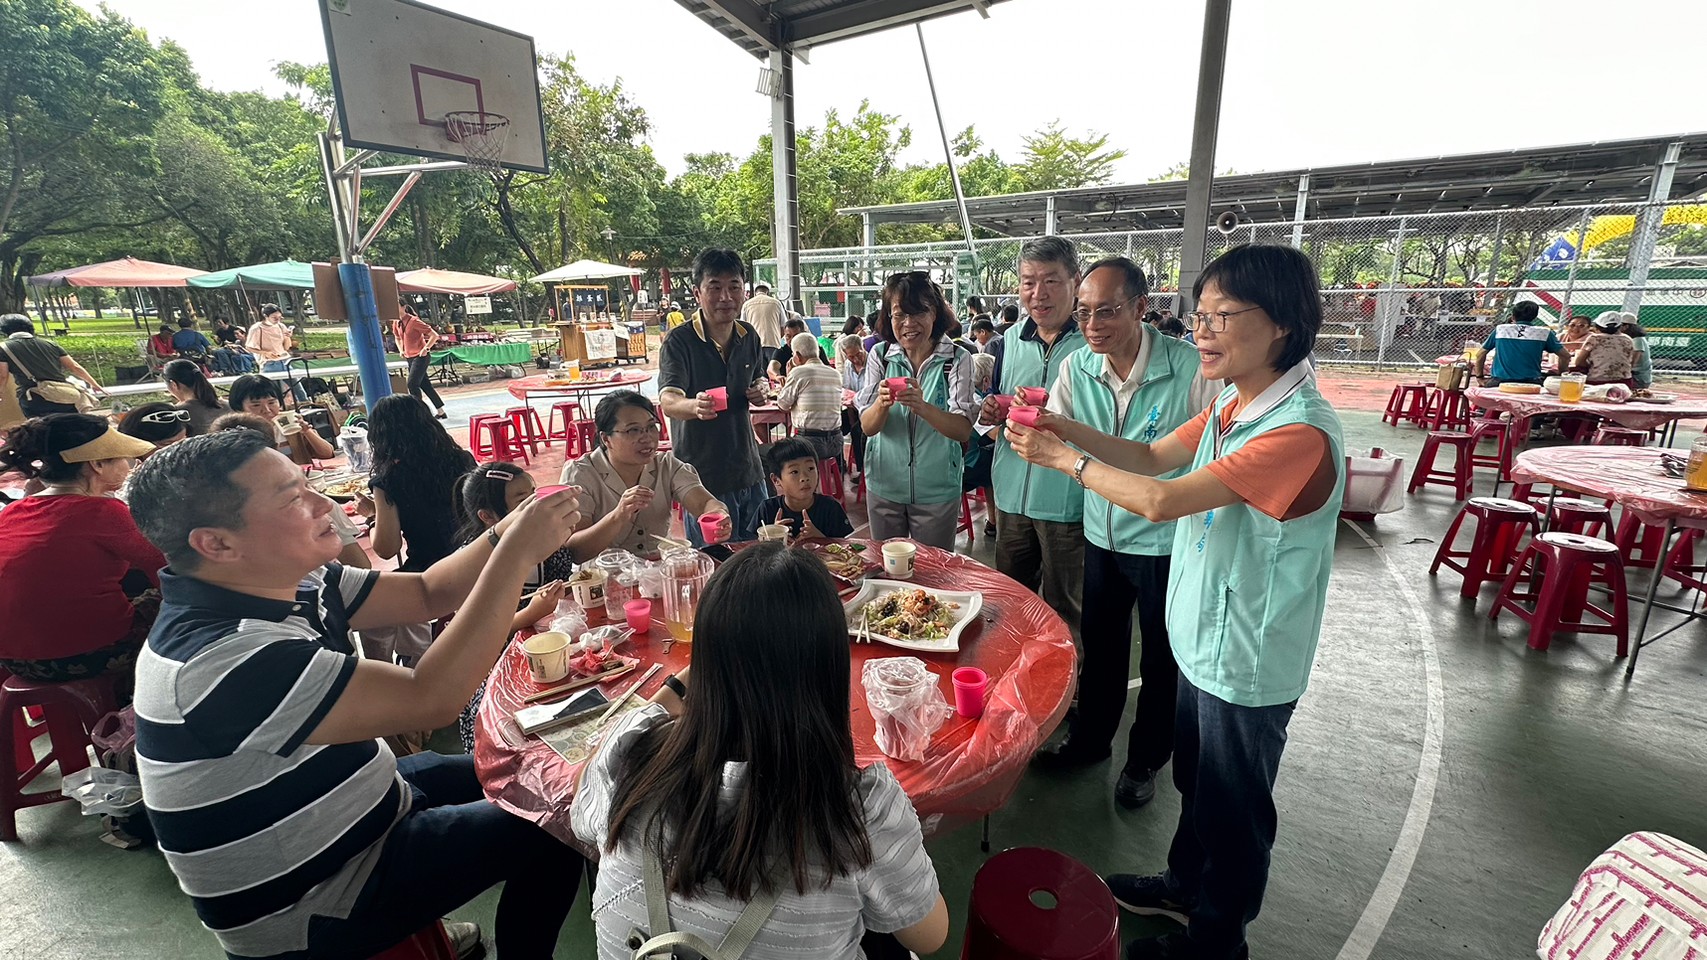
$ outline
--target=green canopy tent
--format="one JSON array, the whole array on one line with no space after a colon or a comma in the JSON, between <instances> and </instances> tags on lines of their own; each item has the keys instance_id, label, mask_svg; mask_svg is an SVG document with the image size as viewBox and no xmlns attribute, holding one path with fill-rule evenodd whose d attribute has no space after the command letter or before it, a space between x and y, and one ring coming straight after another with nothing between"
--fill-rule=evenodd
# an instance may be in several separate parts
<instances>
[{"instance_id":1,"label":"green canopy tent","mask_svg":"<svg viewBox=\"0 0 1707 960\"><path fill-rule=\"evenodd\" d=\"M248 303L250 289L298 291L313 289L314 283L311 264L292 260L244 266L208 273L192 278L195 282L188 284L195 288L236 290L242 304L241 313L246 316L254 306ZM293 311L299 318L303 312L293 303Z\"/></svg>"}]
</instances>

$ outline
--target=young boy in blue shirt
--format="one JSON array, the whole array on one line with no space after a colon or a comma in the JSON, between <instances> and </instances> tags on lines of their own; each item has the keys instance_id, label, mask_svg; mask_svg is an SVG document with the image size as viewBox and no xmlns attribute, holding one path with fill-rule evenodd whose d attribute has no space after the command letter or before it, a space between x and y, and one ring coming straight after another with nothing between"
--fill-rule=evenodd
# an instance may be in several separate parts
<instances>
[{"instance_id":1,"label":"young boy in blue shirt","mask_svg":"<svg viewBox=\"0 0 1707 960\"><path fill-rule=\"evenodd\" d=\"M817 452L809 443L796 437L788 437L772 445L763 453L771 484L778 494L764 501L759 513L762 523L781 523L790 526L791 538L806 537L842 538L851 535L853 528L841 503L837 499L818 494Z\"/></svg>"}]
</instances>

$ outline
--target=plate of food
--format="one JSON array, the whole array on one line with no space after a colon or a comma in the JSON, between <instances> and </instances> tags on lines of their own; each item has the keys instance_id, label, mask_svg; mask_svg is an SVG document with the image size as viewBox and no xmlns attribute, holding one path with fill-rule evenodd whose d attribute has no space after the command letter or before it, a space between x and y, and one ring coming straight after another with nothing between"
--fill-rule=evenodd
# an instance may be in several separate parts
<instances>
[{"instance_id":1,"label":"plate of food","mask_svg":"<svg viewBox=\"0 0 1707 960\"><path fill-rule=\"evenodd\" d=\"M863 544L823 541L806 543L803 547L816 554L829 568L832 574L844 580L857 583L871 571L881 566L881 562L869 556L872 552Z\"/></svg>"},{"instance_id":2,"label":"plate of food","mask_svg":"<svg viewBox=\"0 0 1707 960\"><path fill-rule=\"evenodd\" d=\"M947 591L919 587L907 582L867 578L857 594L844 603L851 634L869 634L870 639L898 647L924 652L950 653L959 651L959 639L966 626L976 618L982 607L982 593Z\"/></svg>"},{"instance_id":3,"label":"plate of food","mask_svg":"<svg viewBox=\"0 0 1707 960\"><path fill-rule=\"evenodd\" d=\"M344 476L325 478L312 483L323 494L331 499L343 501L353 500L369 493L367 476Z\"/></svg>"},{"instance_id":4,"label":"plate of food","mask_svg":"<svg viewBox=\"0 0 1707 960\"><path fill-rule=\"evenodd\" d=\"M1632 392L1631 400L1637 402L1656 404L1670 404L1676 402L1678 398L1678 394L1666 392L1658 392L1647 389L1638 389Z\"/></svg>"}]
</instances>

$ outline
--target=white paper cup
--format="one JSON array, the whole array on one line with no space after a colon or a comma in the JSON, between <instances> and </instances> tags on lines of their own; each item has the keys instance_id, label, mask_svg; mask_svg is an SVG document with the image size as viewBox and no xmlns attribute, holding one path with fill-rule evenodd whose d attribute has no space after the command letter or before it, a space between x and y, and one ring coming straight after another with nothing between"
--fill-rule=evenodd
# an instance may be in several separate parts
<instances>
[{"instance_id":1,"label":"white paper cup","mask_svg":"<svg viewBox=\"0 0 1707 960\"><path fill-rule=\"evenodd\" d=\"M886 576L896 579L911 579L915 571L915 560L917 549L916 544L906 541L892 541L885 543L882 547L883 563Z\"/></svg>"},{"instance_id":2,"label":"white paper cup","mask_svg":"<svg viewBox=\"0 0 1707 960\"><path fill-rule=\"evenodd\" d=\"M759 541L787 541L789 533L789 526L779 523L772 523L759 526L757 530L757 537Z\"/></svg>"},{"instance_id":3,"label":"white paper cup","mask_svg":"<svg viewBox=\"0 0 1707 960\"><path fill-rule=\"evenodd\" d=\"M531 678L538 683L547 683L562 680L568 672L570 638L566 634L557 632L538 633L524 641L523 648L528 660Z\"/></svg>"},{"instance_id":4,"label":"white paper cup","mask_svg":"<svg viewBox=\"0 0 1707 960\"><path fill-rule=\"evenodd\" d=\"M596 569L584 568L573 576L570 582L572 593L578 605L585 610L603 609L604 605L604 596L606 577L604 572Z\"/></svg>"}]
</instances>

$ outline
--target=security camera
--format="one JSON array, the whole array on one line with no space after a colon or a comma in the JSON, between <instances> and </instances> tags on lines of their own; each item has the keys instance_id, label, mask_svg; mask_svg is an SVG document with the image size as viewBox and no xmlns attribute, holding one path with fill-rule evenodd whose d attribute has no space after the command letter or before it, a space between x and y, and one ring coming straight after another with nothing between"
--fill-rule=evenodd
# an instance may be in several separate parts
<instances>
[{"instance_id":1,"label":"security camera","mask_svg":"<svg viewBox=\"0 0 1707 960\"><path fill-rule=\"evenodd\" d=\"M1219 215L1216 220L1216 227L1224 234L1230 235L1238 229L1240 222L1238 212L1231 210L1226 210Z\"/></svg>"}]
</instances>

